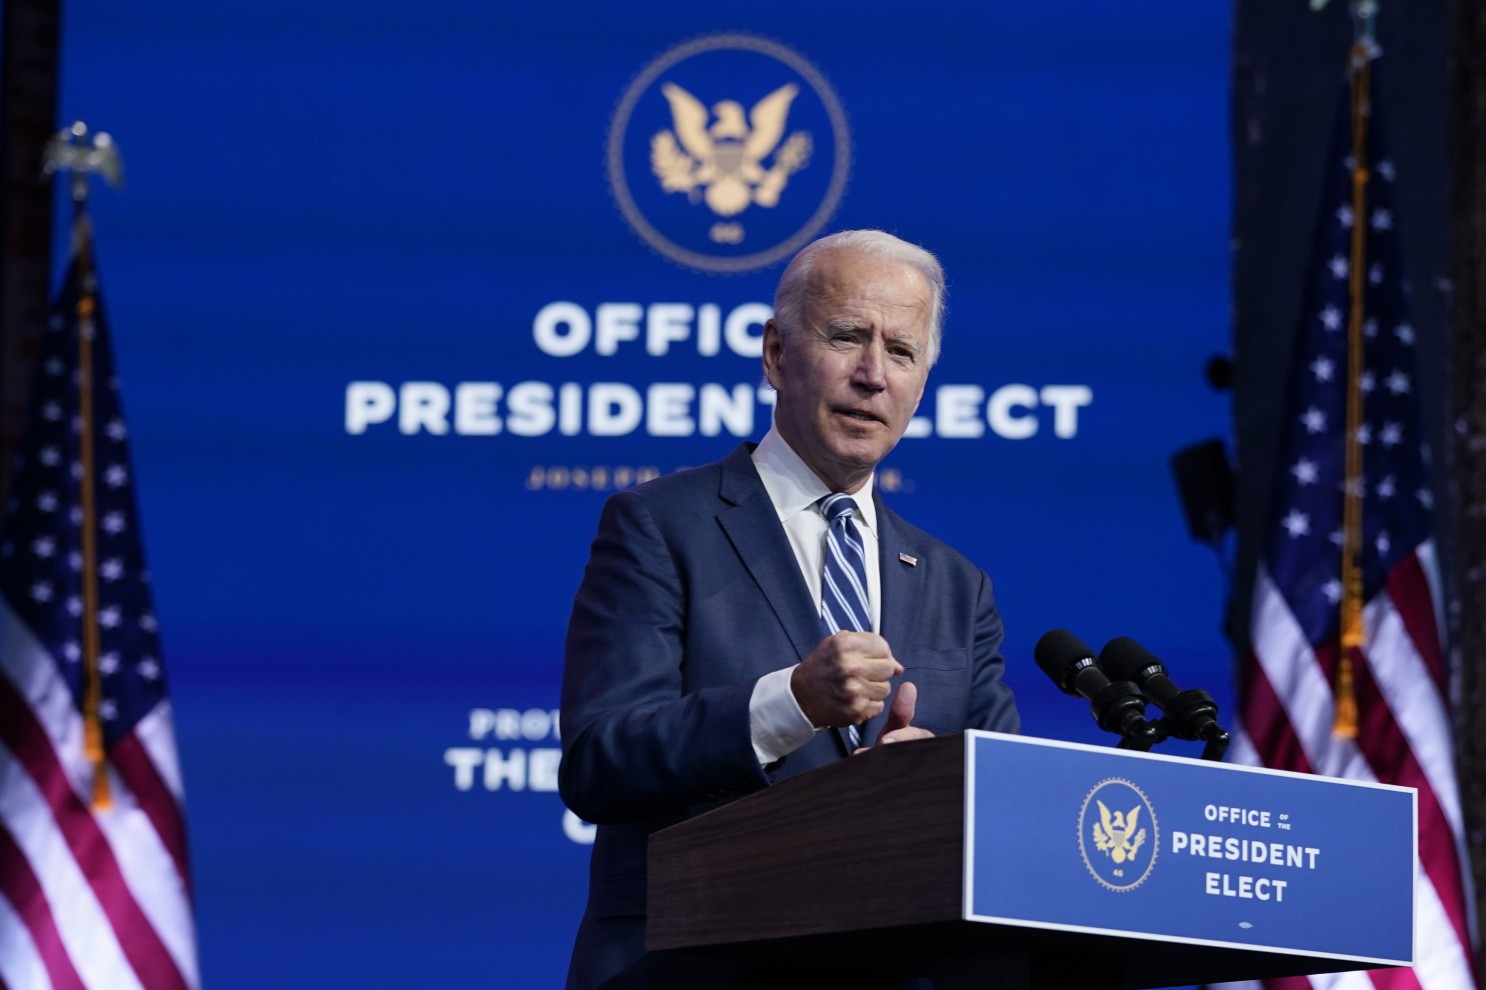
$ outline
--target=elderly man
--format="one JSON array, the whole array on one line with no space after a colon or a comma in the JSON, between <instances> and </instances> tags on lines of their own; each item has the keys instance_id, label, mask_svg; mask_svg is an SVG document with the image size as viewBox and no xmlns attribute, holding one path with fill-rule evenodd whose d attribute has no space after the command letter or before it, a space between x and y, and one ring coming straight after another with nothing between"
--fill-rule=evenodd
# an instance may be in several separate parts
<instances>
[{"instance_id":1,"label":"elderly man","mask_svg":"<svg viewBox=\"0 0 1486 990\"><path fill-rule=\"evenodd\" d=\"M784 271L764 334L763 370L777 395L773 427L759 445L744 444L719 463L674 474L613 496L605 507L570 622L562 700L561 794L574 813L599 825L591 862L589 899L574 949L568 987L720 987L738 972L708 957L644 952L646 842L650 833L727 801L872 746L971 728L1016 731L1019 717L1002 678L1002 628L987 576L956 551L896 516L873 489L874 470L905 433L939 351L945 279L938 261L926 251L880 231L848 231L818 240L801 251Z\"/></svg>"}]
</instances>

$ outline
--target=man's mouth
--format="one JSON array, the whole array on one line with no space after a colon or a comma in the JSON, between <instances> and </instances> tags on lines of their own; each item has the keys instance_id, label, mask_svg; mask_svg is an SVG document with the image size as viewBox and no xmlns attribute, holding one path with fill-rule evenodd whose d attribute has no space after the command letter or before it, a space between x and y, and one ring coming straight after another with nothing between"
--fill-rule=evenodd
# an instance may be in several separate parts
<instances>
[{"instance_id":1,"label":"man's mouth","mask_svg":"<svg viewBox=\"0 0 1486 990\"><path fill-rule=\"evenodd\" d=\"M883 421L877 416L869 412L844 408L835 410L837 413L851 419L865 423L879 423Z\"/></svg>"}]
</instances>

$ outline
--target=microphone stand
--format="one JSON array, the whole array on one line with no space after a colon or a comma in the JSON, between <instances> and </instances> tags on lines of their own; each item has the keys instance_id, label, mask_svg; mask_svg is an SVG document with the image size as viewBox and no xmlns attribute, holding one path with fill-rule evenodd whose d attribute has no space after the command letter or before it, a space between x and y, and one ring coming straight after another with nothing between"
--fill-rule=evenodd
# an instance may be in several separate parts
<instances>
[{"instance_id":1,"label":"microphone stand","mask_svg":"<svg viewBox=\"0 0 1486 990\"><path fill-rule=\"evenodd\" d=\"M1097 723L1108 731L1118 734L1122 738L1117 748L1145 752L1163 738L1156 724L1144 719L1146 700L1138 687L1130 681L1118 681L1107 684L1089 700Z\"/></svg>"}]
</instances>

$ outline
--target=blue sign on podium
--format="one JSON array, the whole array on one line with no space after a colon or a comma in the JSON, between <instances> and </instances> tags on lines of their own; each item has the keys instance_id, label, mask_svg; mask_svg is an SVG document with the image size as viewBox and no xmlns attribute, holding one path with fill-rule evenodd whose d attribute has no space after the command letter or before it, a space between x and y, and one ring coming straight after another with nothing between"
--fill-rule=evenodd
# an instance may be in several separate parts
<instances>
[{"instance_id":1,"label":"blue sign on podium","mask_svg":"<svg viewBox=\"0 0 1486 990\"><path fill-rule=\"evenodd\" d=\"M991 733L966 733L965 919L999 924L1336 958L1367 965L1412 965L1418 797L1412 788L1372 784Z\"/></svg>"}]
</instances>

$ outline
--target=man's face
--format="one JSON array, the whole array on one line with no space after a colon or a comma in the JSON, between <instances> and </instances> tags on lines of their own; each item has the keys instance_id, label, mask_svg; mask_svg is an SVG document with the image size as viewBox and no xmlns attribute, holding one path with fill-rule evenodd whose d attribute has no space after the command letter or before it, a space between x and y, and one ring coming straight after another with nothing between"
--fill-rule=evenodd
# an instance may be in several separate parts
<instances>
[{"instance_id":1,"label":"man's face","mask_svg":"<svg viewBox=\"0 0 1486 990\"><path fill-rule=\"evenodd\" d=\"M924 391L929 366L931 289L927 280L914 266L839 249L818 258L810 278L803 323L786 339L773 319L765 327L764 360L767 378L778 394L774 419L782 436L810 467L835 490L855 492L903 435Z\"/></svg>"}]
</instances>

